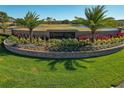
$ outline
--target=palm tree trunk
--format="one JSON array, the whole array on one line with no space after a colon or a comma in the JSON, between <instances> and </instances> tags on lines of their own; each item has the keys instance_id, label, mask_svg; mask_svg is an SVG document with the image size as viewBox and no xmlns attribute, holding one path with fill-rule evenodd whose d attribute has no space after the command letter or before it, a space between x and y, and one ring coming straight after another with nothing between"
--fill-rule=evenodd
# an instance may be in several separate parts
<instances>
[{"instance_id":1,"label":"palm tree trunk","mask_svg":"<svg viewBox=\"0 0 124 93\"><path fill-rule=\"evenodd\" d=\"M3 33L5 33L5 29L3 29Z\"/></svg>"},{"instance_id":2,"label":"palm tree trunk","mask_svg":"<svg viewBox=\"0 0 124 93\"><path fill-rule=\"evenodd\" d=\"M32 43L33 34L33 30L31 28L29 32L30 43Z\"/></svg>"},{"instance_id":3,"label":"palm tree trunk","mask_svg":"<svg viewBox=\"0 0 124 93\"><path fill-rule=\"evenodd\" d=\"M95 41L96 35L95 34L96 30L92 30L91 33L91 42L94 43Z\"/></svg>"}]
</instances>

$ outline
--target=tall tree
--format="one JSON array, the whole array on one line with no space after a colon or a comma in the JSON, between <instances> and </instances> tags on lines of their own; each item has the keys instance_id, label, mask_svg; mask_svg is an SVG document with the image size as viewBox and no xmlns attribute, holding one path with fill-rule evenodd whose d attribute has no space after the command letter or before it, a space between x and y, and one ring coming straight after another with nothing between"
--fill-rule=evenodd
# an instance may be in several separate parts
<instances>
[{"instance_id":1,"label":"tall tree","mask_svg":"<svg viewBox=\"0 0 124 93\"><path fill-rule=\"evenodd\" d=\"M91 42L94 43L95 41L95 37L96 35L95 34L97 29L110 25L106 23L108 22L106 21L113 20L113 18L111 17L107 17L106 15L107 9L106 11L105 6L101 6L99 5L91 8L86 8L85 10L85 14L86 18L84 19L83 20L83 25L84 25L90 28L91 30Z\"/></svg>"},{"instance_id":2,"label":"tall tree","mask_svg":"<svg viewBox=\"0 0 124 93\"><path fill-rule=\"evenodd\" d=\"M6 13L2 11L0 11L0 27L3 31L4 34L9 25L6 23L9 21L9 17L8 17L7 13Z\"/></svg>"},{"instance_id":3,"label":"tall tree","mask_svg":"<svg viewBox=\"0 0 124 93\"><path fill-rule=\"evenodd\" d=\"M2 11L0 11L0 22L4 22L8 21L8 17L7 13L6 13Z\"/></svg>"},{"instance_id":4,"label":"tall tree","mask_svg":"<svg viewBox=\"0 0 124 93\"><path fill-rule=\"evenodd\" d=\"M55 18L54 17L53 22L55 25L57 20Z\"/></svg>"},{"instance_id":5,"label":"tall tree","mask_svg":"<svg viewBox=\"0 0 124 93\"><path fill-rule=\"evenodd\" d=\"M46 20L48 23L49 25L51 23L53 19L51 18L53 17L47 17Z\"/></svg>"},{"instance_id":6,"label":"tall tree","mask_svg":"<svg viewBox=\"0 0 124 93\"><path fill-rule=\"evenodd\" d=\"M62 20L62 24L69 24L71 22L69 20L65 19L66 20Z\"/></svg>"},{"instance_id":7,"label":"tall tree","mask_svg":"<svg viewBox=\"0 0 124 93\"><path fill-rule=\"evenodd\" d=\"M41 21L39 19L39 15L38 15L34 12L28 12L24 18L23 19L19 19L18 23L19 21L19 25L20 24L28 28L29 30L29 34L30 42L32 42L33 33L33 29L40 25L41 23Z\"/></svg>"}]
</instances>

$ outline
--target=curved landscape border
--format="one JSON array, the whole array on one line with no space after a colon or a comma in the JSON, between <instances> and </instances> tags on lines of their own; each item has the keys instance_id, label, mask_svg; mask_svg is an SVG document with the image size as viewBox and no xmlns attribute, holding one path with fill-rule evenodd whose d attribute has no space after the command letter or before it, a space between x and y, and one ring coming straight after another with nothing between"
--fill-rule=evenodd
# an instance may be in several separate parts
<instances>
[{"instance_id":1,"label":"curved landscape border","mask_svg":"<svg viewBox=\"0 0 124 93\"><path fill-rule=\"evenodd\" d=\"M119 46L114 47L100 50L94 51L80 52L56 52L42 51L38 51L23 49L18 48L10 46L6 41L5 39L4 41L4 45L7 50L14 53L22 55L34 57L45 58L61 59L68 58L84 58L97 57L106 55L111 54L117 52L122 49L124 48L124 44Z\"/></svg>"}]
</instances>

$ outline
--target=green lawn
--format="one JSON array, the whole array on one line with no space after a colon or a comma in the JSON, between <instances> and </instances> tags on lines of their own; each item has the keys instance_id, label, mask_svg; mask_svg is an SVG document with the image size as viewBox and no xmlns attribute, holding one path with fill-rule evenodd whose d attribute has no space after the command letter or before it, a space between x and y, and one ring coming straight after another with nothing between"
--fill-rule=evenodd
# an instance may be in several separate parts
<instances>
[{"instance_id":1,"label":"green lawn","mask_svg":"<svg viewBox=\"0 0 124 93\"><path fill-rule=\"evenodd\" d=\"M54 30L69 30L82 31L92 31L88 28L82 28L78 26L82 26L81 25L77 25L67 24L41 24L41 25L35 28L34 31L41 31ZM22 30L27 31L30 29L20 26L22 27L19 26L15 28L18 30ZM103 29L99 29L96 31L103 31L104 27ZM111 28L109 29L114 29L112 28L108 27L108 29Z\"/></svg>"},{"instance_id":2,"label":"green lawn","mask_svg":"<svg viewBox=\"0 0 124 93\"><path fill-rule=\"evenodd\" d=\"M0 46L0 87L67 87L109 87L117 85L122 81L124 80L124 50L121 51L117 53L106 56L94 58L84 59L66 59L62 60L46 59L35 58L19 56L9 52L2 46Z\"/></svg>"},{"instance_id":3,"label":"green lawn","mask_svg":"<svg viewBox=\"0 0 124 93\"><path fill-rule=\"evenodd\" d=\"M34 31L41 31L54 30L72 30L85 31L90 31L90 29L88 28L80 28L80 27L69 24L43 24L34 29ZM21 30L27 30L28 32L28 29L23 27L19 27L16 29Z\"/></svg>"}]
</instances>

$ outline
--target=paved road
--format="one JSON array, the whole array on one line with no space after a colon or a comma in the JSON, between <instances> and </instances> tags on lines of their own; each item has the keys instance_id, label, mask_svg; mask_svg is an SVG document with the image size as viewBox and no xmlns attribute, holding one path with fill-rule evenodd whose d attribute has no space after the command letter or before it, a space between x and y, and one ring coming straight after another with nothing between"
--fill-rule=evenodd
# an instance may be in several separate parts
<instances>
[{"instance_id":1,"label":"paved road","mask_svg":"<svg viewBox=\"0 0 124 93\"><path fill-rule=\"evenodd\" d=\"M124 88L124 80L121 84L116 87L117 88Z\"/></svg>"}]
</instances>

